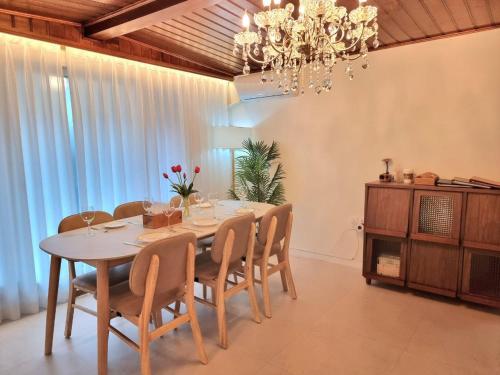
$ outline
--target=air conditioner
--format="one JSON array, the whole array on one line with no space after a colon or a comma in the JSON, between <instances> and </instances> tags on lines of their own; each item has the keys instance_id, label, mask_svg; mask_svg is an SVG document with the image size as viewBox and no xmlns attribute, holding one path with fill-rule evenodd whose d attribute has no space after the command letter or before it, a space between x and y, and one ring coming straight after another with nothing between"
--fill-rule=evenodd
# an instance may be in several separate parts
<instances>
[{"instance_id":1,"label":"air conditioner","mask_svg":"<svg viewBox=\"0 0 500 375\"><path fill-rule=\"evenodd\" d=\"M240 100L243 101L247 101L275 97L290 97L298 95L298 90L289 94L283 94L281 88L278 88L278 81L261 83L261 73L256 73L248 75L242 75L234 77L234 84ZM271 75L268 71L267 76Z\"/></svg>"}]
</instances>

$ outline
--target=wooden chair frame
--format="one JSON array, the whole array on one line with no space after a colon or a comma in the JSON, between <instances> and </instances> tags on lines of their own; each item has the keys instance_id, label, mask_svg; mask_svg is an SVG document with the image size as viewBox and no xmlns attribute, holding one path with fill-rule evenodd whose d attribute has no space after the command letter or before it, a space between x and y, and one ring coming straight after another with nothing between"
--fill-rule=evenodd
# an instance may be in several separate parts
<instances>
[{"instance_id":1,"label":"wooden chair frame","mask_svg":"<svg viewBox=\"0 0 500 375\"><path fill-rule=\"evenodd\" d=\"M151 375L149 344L160 337L164 334L186 323L190 323L199 359L204 364L208 363L207 355L204 348L203 341L194 305L194 275L195 253L194 246L190 243L188 246L188 256L186 268L187 280L187 285L183 301L186 306L187 313L179 314L180 300L176 301L176 313L173 320L165 324L161 323L161 310L157 311L152 311L152 306L157 282L159 266L159 259L158 255L153 255L151 259L147 275L145 292L142 309L139 316L135 316L121 315L139 328L139 343L135 342L109 323L108 327L110 331L132 348L140 353L141 369L141 375ZM149 326L152 316L155 323L155 329L149 332Z\"/></svg>"},{"instance_id":2,"label":"wooden chair frame","mask_svg":"<svg viewBox=\"0 0 500 375\"><path fill-rule=\"evenodd\" d=\"M224 244L222 261L220 265L218 276L212 280L201 279L196 280L204 286L210 287L212 292L212 300L210 301L204 296L204 298L195 297L196 301L216 309L217 313L218 329L218 337L219 345L226 350L228 346L228 340L225 310L225 300L230 298L241 291L247 290L254 319L256 323L261 323L261 319L256 297L253 279L253 257L255 242L255 223L252 223L247 246L247 252L246 256L248 260L242 269L236 270L233 273L235 281L230 281L227 279L228 275L229 263L233 247L235 234L234 230L230 229L227 236ZM241 277L243 280L239 282L236 275ZM228 289L228 284L232 286Z\"/></svg>"},{"instance_id":3,"label":"wooden chair frame","mask_svg":"<svg viewBox=\"0 0 500 375\"><path fill-rule=\"evenodd\" d=\"M275 254L271 255L271 251L274 241L277 225L277 218L273 217L270 224L266 239L266 244L261 258L256 260L254 266L259 267L261 280L253 278L254 282L261 284L264 304L264 315L268 318L272 318L269 284L269 276L279 271L280 272L283 290L291 295L292 299L297 299L297 294L291 271L289 259L289 249L291 234L293 219L293 214L291 211L287 220L286 232L283 245L281 251ZM269 263L269 257L276 255L278 259L278 264L273 264Z\"/></svg>"}]
</instances>

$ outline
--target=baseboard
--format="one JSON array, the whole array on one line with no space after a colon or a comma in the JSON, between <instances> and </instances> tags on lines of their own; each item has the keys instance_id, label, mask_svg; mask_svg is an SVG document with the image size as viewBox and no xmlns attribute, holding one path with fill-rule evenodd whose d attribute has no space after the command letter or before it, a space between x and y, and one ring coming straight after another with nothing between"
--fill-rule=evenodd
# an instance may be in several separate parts
<instances>
[{"instance_id":1,"label":"baseboard","mask_svg":"<svg viewBox=\"0 0 500 375\"><path fill-rule=\"evenodd\" d=\"M331 263L335 263L347 266L357 269L362 270L362 263L361 259L348 260L337 257L333 255L307 250L290 248L290 254L297 257L313 259L329 262Z\"/></svg>"}]
</instances>

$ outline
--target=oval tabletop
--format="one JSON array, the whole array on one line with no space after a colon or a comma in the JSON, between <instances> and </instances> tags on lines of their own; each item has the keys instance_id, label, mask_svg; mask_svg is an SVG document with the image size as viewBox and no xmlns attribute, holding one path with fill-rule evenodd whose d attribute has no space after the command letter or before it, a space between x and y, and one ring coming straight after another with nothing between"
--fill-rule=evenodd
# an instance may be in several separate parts
<instances>
[{"instance_id":1,"label":"oval tabletop","mask_svg":"<svg viewBox=\"0 0 500 375\"><path fill-rule=\"evenodd\" d=\"M133 257L140 251L141 247L130 245L137 243L137 238L142 234L154 232L165 232L172 236L177 234L189 232L195 233L198 239L208 237L214 234L222 221L228 218L241 214L241 201L223 200L217 205L216 214L219 225L209 226L197 226L192 223L199 217L206 217L212 215L213 208L192 207L192 216L182 223L171 226L176 232L170 232L168 226L157 229L147 229L142 226L142 216L138 216L120 220L125 226L113 229L105 229L105 224L93 225L92 236L87 236L87 227L55 235L40 242L40 249L49 254L72 260L88 261L111 260ZM258 220L269 210L275 206L265 203L249 202L248 207L252 210Z\"/></svg>"}]
</instances>

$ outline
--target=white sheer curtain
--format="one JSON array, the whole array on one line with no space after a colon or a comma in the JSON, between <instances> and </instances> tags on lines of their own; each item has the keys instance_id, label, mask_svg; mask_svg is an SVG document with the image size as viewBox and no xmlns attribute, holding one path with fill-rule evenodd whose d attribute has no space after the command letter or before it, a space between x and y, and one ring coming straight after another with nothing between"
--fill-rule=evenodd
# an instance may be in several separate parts
<instances>
[{"instance_id":1,"label":"white sheer curtain","mask_svg":"<svg viewBox=\"0 0 500 375\"><path fill-rule=\"evenodd\" d=\"M3 205L0 213L0 321L17 319L23 314L34 313L45 305L49 271L49 257L37 248L40 240L57 232L58 223L63 217L78 212L83 205L90 204L96 208L112 212L117 203L149 197L165 200L171 196L169 184L160 177L173 164L180 164L192 170L196 164L203 168L195 186L205 193L218 191L222 196L231 183L229 151L212 149L213 126L228 126L227 102L228 82L71 49L64 51L58 46L0 34L0 169L0 193ZM60 289L61 300L65 299L67 292L67 270L63 264ZM65 97L65 65L71 90L71 103Z\"/></svg>"},{"instance_id":2,"label":"white sheer curtain","mask_svg":"<svg viewBox=\"0 0 500 375\"><path fill-rule=\"evenodd\" d=\"M174 164L180 164L192 170L196 164L203 168L196 185L205 192L216 191L223 194L230 184L230 152L212 149L212 127L228 125L228 82L101 55L68 48L67 52L68 74L71 86L74 127L77 151L77 165L81 204L90 204L110 212L118 203L133 200L142 200L146 195L161 201L171 197L169 184L161 178L161 173Z\"/></svg>"},{"instance_id":3,"label":"white sheer curtain","mask_svg":"<svg viewBox=\"0 0 500 375\"><path fill-rule=\"evenodd\" d=\"M0 34L0 89L0 194L3 204L0 214L0 319L17 319L23 314L37 312L40 305L44 305L49 268L48 257L37 248L40 240L56 232L59 219L77 210L74 178L72 170L63 82L63 56L59 47ZM62 275L63 294L68 280Z\"/></svg>"}]
</instances>

